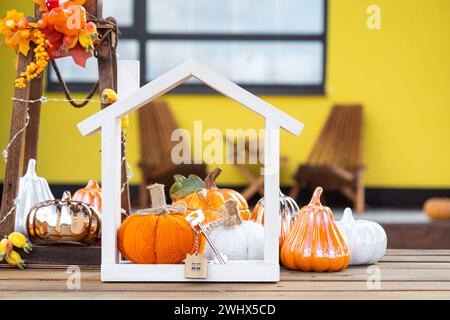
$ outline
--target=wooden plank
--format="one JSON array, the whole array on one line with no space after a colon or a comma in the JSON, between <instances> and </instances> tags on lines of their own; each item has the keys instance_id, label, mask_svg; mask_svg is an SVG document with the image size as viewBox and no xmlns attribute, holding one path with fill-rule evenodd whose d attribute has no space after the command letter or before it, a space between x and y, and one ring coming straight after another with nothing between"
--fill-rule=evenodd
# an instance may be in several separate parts
<instances>
[{"instance_id":1,"label":"wooden plank","mask_svg":"<svg viewBox=\"0 0 450 320\"><path fill-rule=\"evenodd\" d=\"M380 262L376 265L383 269L425 269L430 270L431 273L433 269L450 269L450 263L444 263L440 262L438 263L416 262L386 262ZM69 265L66 264L54 265L34 263L32 264L28 264L26 269L39 270L45 270L66 269ZM91 265L89 264L83 265L79 264L80 268L84 271L100 272L100 265ZM11 269L11 267L5 264L0 264L0 269ZM348 269L361 268L359 267L352 267L352 266ZM282 271L283 273L288 271Z\"/></svg>"},{"instance_id":2,"label":"wooden plank","mask_svg":"<svg viewBox=\"0 0 450 320\"><path fill-rule=\"evenodd\" d=\"M373 265L370 269L365 267L355 268L349 268L340 272L330 273L320 273L304 272L286 271L281 273L281 280L284 281L366 281L374 272ZM383 282L384 281L450 281L450 273L448 269L409 269L407 272L402 269L380 269L378 271Z\"/></svg>"},{"instance_id":3,"label":"wooden plank","mask_svg":"<svg viewBox=\"0 0 450 320\"><path fill-rule=\"evenodd\" d=\"M377 264L380 268L385 269L406 269L404 270L411 269L450 269L450 263L444 262L435 263L421 262L393 262L388 261L384 262L378 262Z\"/></svg>"},{"instance_id":4,"label":"wooden plank","mask_svg":"<svg viewBox=\"0 0 450 320\"><path fill-rule=\"evenodd\" d=\"M349 281L344 284L338 281L306 282L284 282L277 284L260 283L245 285L233 283L219 283L215 284L195 283L184 283L180 284L170 283L166 284L158 283L143 283L135 284L113 283L101 283L97 280L94 281L90 280L82 279L80 283L80 291L120 291L125 290L129 292L230 292L240 293L273 292L320 292L325 291L329 292L362 291L373 291L376 289L370 289L366 281ZM65 273L66 278L59 280L0 280L0 291L31 291L39 287L41 292L56 291L62 291L67 290L67 277L70 275ZM380 287L375 291L446 291L450 292L450 282L402 282L388 281L380 283Z\"/></svg>"},{"instance_id":5,"label":"wooden plank","mask_svg":"<svg viewBox=\"0 0 450 320\"><path fill-rule=\"evenodd\" d=\"M264 154L264 208L265 212L264 235L264 262L279 264L279 237L280 223L278 215L280 205L279 198L279 179L280 175L279 171L280 165L279 157L280 153L280 130L279 123L273 119L277 116L275 113L269 114L265 121Z\"/></svg>"},{"instance_id":6,"label":"wooden plank","mask_svg":"<svg viewBox=\"0 0 450 320\"><path fill-rule=\"evenodd\" d=\"M124 97L134 92L139 89L140 85L140 73L139 61L118 61L116 60L117 66L114 67L115 72L117 73L116 77L117 81L117 90L119 97ZM129 207L131 206L129 189L127 173L127 167L126 162L123 162L121 166L121 188L125 188L121 194L121 207L126 210L127 213L130 213L131 208ZM122 144L121 149L121 160L126 156L126 146ZM124 135L120 138L126 139L126 135Z\"/></svg>"},{"instance_id":7,"label":"wooden plank","mask_svg":"<svg viewBox=\"0 0 450 320\"><path fill-rule=\"evenodd\" d=\"M41 101L37 102L28 104L29 112L30 119L29 124L25 132L25 137L23 155L23 165L22 172L26 172L28 164L30 159L34 159L37 160L38 143L39 135L40 118L41 106ZM30 87L30 93L29 100L37 100L41 98L42 94L44 77L40 77L32 80L29 85ZM36 163L39 165L39 162Z\"/></svg>"},{"instance_id":8,"label":"wooden plank","mask_svg":"<svg viewBox=\"0 0 450 320\"><path fill-rule=\"evenodd\" d=\"M263 263L263 261L230 261L226 264L210 264L208 267L208 279L186 279L184 276L184 264L155 264L151 265L127 263L117 264L104 264L104 257L102 257L101 273L102 281L111 282L208 282L275 282L279 280L280 274L280 268L278 263L274 264ZM104 241L110 238L103 238Z\"/></svg>"},{"instance_id":9,"label":"wooden plank","mask_svg":"<svg viewBox=\"0 0 450 320\"><path fill-rule=\"evenodd\" d=\"M31 281L36 280L43 281L47 280L56 281L66 280L68 275L66 272L67 271L67 267L64 268L40 270L32 269L19 270L16 268L4 268L0 269L0 282L8 280L14 281L15 280L27 280ZM94 281L100 284L100 271L92 271L86 270L81 267L81 281ZM11 291L15 288L10 288Z\"/></svg>"},{"instance_id":10,"label":"wooden plank","mask_svg":"<svg viewBox=\"0 0 450 320\"><path fill-rule=\"evenodd\" d=\"M49 271L66 269L70 266L68 265L58 265L38 264L26 264L26 266L25 270L44 271ZM84 271L100 272L100 266L98 265L79 265L80 269ZM4 270L16 270L18 269L7 264L0 264L0 269L4 269L2 272L6 272ZM24 272L26 272L23 270L18 270Z\"/></svg>"},{"instance_id":11,"label":"wooden plank","mask_svg":"<svg viewBox=\"0 0 450 320\"><path fill-rule=\"evenodd\" d=\"M323 299L344 297L348 299L401 299L405 298L414 299L450 299L450 262L432 262L438 258L448 258L446 251L429 252L425 251L414 251L422 256L413 256L411 251L389 250L386 258L399 259L407 258L412 262L400 262L392 261L380 262L377 266L381 281L379 290L370 290L367 283L373 273L374 266L353 266L343 271L334 273L309 273L281 270L281 281L277 283L116 283L101 283L98 269L82 268L81 277L81 291L71 291L66 289L67 272L63 265L56 269L29 270L3 269L0 273L0 298L13 296L17 298L27 297L27 291L34 292L36 286L40 288L38 296L50 298L56 293L65 299L76 298L78 293L83 292L83 297L120 299L132 297L136 299L148 299L167 298L190 299L194 297L200 300L205 293L205 299L245 299L249 297L260 299L295 298L300 299L313 297ZM431 254L444 254L444 256L436 256ZM424 260L424 262L416 262L414 260ZM401 254L412 254L406 257ZM122 295L124 289L127 296ZM397 256L391 255L395 253L400 254Z\"/></svg>"},{"instance_id":12,"label":"wooden plank","mask_svg":"<svg viewBox=\"0 0 450 320\"><path fill-rule=\"evenodd\" d=\"M85 4L83 6L87 9L85 10L95 16L101 17L102 15L102 8L103 10L102 0L87 0Z\"/></svg>"},{"instance_id":13,"label":"wooden plank","mask_svg":"<svg viewBox=\"0 0 450 320\"><path fill-rule=\"evenodd\" d=\"M37 246L35 245L32 252L23 256L29 265L35 264L42 265L40 264L63 265L100 265L101 261L101 247L86 247L64 246Z\"/></svg>"},{"instance_id":14,"label":"wooden plank","mask_svg":"<svg viewBox=\"0 0 450 320\"><path fill-rule=\"evenodd\" d=\"M25 270L20 270L11 267L5 264L0 264L0 280L26 279L35 280L59 280L67 278L65 272L68 266L62 265L55 265L50 268L45 265L40 265L36 264L27 266ZM392 263L389 262L385 263L379 263L378 265L382 270L383 273L390 269L396 269L407 270L406 273L411 271L407 269L424 269L428 272L433 273L435 269L446 269L446 272L450 272L450 263ZM100 270L98 266L80 265L82 273L82 279L92 280L96 280L100 281ZM290 275L286 274L290 271L282 270L281 275L282 281L289 279ZM364 270L360 269L359 273L364 274ZM310 280L313 281L317 281L317 277ZM355 269L352 266L351 269Z\"/></svg>"},{"instance_id":15,"label":"wooden plank","mask_svg":"<svg viewBox=\"0 0 450 320\"><path fill-rule=\"evenodd\" d=\"M426 269L430 270L435 269L450 269L450 263L442 262L437 263L417 262L386 262L378 262L376 265L383 269ZM66 268L68 265L58 265L52 266L46 265L34 264L32 265L28 265L28 269L57 269ZM99 271L101 266L96 265L80 265L82 270L91 271ZM360 268L353 266L348 267L351 269L356 268ZM281 270L281 272L288 272L285 270ZM2 266L0 263L0 269Z\"/></svg>"},{"instance_id":16,"label":"wooden plank","mask_svg":"<svg viewBox=\"0 0 450 320\"><path fill-rule=\"evenodd\" d=\"M103 216L102 225L102 243L101 264L114 264L119 262L119 256L117 246L117 231L120 225L121 217L120 211L121 205L120 201L121 189L121 167L120 122L120 118L116 118L103 125L102 130L102 160L102 191L103 205L102 212Z\"/></svg>"},{"instance_id":17,"label":"wooden plank","mask_svg":"<svg viewBox=\"0 0 450 320\"><path fill-rule=\"evenodd\" d=\"M45 292L35 290L33 291L12 291L0 292L0 299L8 300L13 299L29 299L33 300L58 299L111 300L216 300L220 301L225 300L246 300L250 299L259 300L285 300L289 299L302 300L333 299L331 300L357 300L376 299L389 300L393 299L400 300L422 299L429 300L443 299L447 300L450 299L450 291L380 291L362 292L358 291L340 292L254 292L250 293L246 292L239 293L233 292L212 292L208 291L198 292L137 292L121 291L115 292L95 291L89 292L72 290Z\"/></svg>"},{"instance_id":18,"label":"wooden plank","mask_svg":"<svg viewBox=\"0 0 450 320\"><path fill-rule=\"evenodd\" d=\"M428 223L381 223L386 232L388 240L388 248L414 249L450 249L450 223L446 222L432 222Z\"/></svg>"},{"instance_id":19,"label":"wooden plank","mask_svg":"<svg viewBox=\"0 0 450 320\"><path fill-rule=\"evenodd\" d=\"M1 207L0 214L0 221L6 216L14 205L14 201L17 196L18 187L22 166L22 152L24 137L24 131L22 131L9 148L8 155L8 160L6 164ZM10 141L23 128L26 122L28 103L19 101L13 101L11 126L10 131ZM28 64L32 61L33 55L33 50L30 50L28 56L21 55L20 53L18 58L17 77L19 77L21 73L25 71ZM14 229L15 215L14 211L0 226L0 234L3 235L11 233ZM23 89L15 88L14 93L15 98L28 100L30 92L30 86Z\"/></svg>"},{"instance_id":20,"label":"wooden plank","mask_svg":"<svg viewBox=\"0 0 450 320\"><path fill-rule=\"evenodd\" d=\"M394 262L431 262L450 262L450 256L427 256L429 255L421 256L413 255L409 256L405 255L404 256L400 255L398 256L385 256L379 261L385 262L389 261Z\"/></svg>"},{"instance_id":21,"label":"wooden plank","mask_svg":"<svg viewBox=\"0 0 450 320\"><path fill-rule=\"evenodd\" d=\"M443 249L425 250L414 250L408 249L410 250L400 249L388 249L386 253L387 256L399 256L404 255L411 256L415 255L424 256L432 255L430 256L450 256L450 250Z\"/></svg>"},{"instance_id":22,"label":"wooden plank","mask_svg":"<svg viewBox=\"0 0 450 320\"><path fill-rule=\"evenodd\" d=\"M41 101L36 101L38 102L28 104L29 112L30 119L29 124L25 132L25 138L23 152L23 165L22 172L26 172L28 164L30 159L34 159L37 160L38 143L39 135L40 118L41 106ZM30 88L29 95L29 100L38 100L42 97L44 77L43 76L32 80L29 84ZM40 6L37 3L35 6L35 17L40 18L42 14L39 9ZM35 45L31 45L31 50L35 50Z\"/></svg>"},{"instance_id":23,"label":"wooden plank","mask_svg":"<svg viewBox=\"0 0 450 320\"><path fill-rule=\"evenodd\" d=\"M313 273L289 271L283 270L281 273L281 281L297 281L301 282L310 281L314 282L325 281L366 281L371 274L366 267L353 267L337 273ZM449 269L413 269L406 272L402 269L393 268L391 269L384 269L380 268L381 281L450 281L450 274ZM57 269L30 270L21 271L14 269L6 269L2 270L2 275L0 279L23 279L27 277L31 279L39 279L46 280L59 279L57 275L65 272L65 268ZM82 273L94 278L99 276L98 270L88 269L82 269ZM241 285L242 286L248 286L251 284Z\"/></svg>"},{"instance_id":24,"label":"wooden plank","mask_svg":"<svg viewBox=\"0 0 450 320\"><path fill-rule=\"evenodd\" d=\"M115 38L114 32L110 32L112 33L97 47L98 57L99 79L99 92L102 93L106 89L112 89L117 92L118 81L117 80L117 55L112 52L111 48L114 44ZM121 183L126 185L125 186L121 195L121 206L127 213L131 213L131 208L129 190L126 173L126 163L123 161L121 168ZM106 109L110 104L102 104L101 108ZM123 156L125 151L123 147L122 148L121 155Z\"/></svg>"}]
</instances>

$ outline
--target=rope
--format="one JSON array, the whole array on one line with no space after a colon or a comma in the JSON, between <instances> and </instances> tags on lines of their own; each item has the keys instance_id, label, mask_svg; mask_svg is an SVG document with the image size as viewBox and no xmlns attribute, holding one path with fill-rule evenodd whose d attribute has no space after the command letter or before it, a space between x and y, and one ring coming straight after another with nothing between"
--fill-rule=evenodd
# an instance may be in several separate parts
<instances>
[{"instance_id":1,"label":"rope","mask_svg":"<svg viewBox=\"0 0 450 320\"><path fill-rule=\"evenodd\" d=\"M57 77L59 83L63 90L64 94L67 99L67 100L73 107L77 108L81 108L87 105L90 101L97 91L99 87L99 81L97 81L85 99L84 99L79 103L77 103L75 99L73 99L70 91L65 81L62 77L61 73L55 61L51 59L51 65Z\"/></svg>"},{"instance_id":2,"label":"rope","mask_svg":"<svg viewBox=\"0 0 450 320\"><path fill-rule=\"evenodd\" d=\"M65 80L63 78L58 66L54 60L51 60L51 65L57 77L59 83L63 90L65 96L67 100L73 107L78 108L82 108L88 104L96 93L98 90L100 84L98 80L90 91L85 99L73 99L70 91ZM110 46L112 55L116 55L117 46L119 37L119 29L117 23L114 18L109 18L105 19L99 18L87 12L89 19L98 25L101 24L105 25L109 25L112 29L107 30L102 36L99 42L99 45L103 43L109 36L113 31L116 38L112 42L108 42ZM94 56L98 57L97 49L94 52Z\"/></svg>"},{"instance_id":3,"label":"rope","mask_svg":"<svg viewBox=\"0 0 450 320\"><path fill-rule=\"evenodd\" d=\"M84 99L74 99L70 100L57 98L48 98L45 96L41 96L41 98L32 100L30 100L19 98L14 97L10 98L14 101L15 101L32 104L38 102L42 103L55 102L68 102L73 101L77 102L86 100ZM89 102L102 103L102 101L97 99L90 99Z\"/></svg>"}]
</instances>

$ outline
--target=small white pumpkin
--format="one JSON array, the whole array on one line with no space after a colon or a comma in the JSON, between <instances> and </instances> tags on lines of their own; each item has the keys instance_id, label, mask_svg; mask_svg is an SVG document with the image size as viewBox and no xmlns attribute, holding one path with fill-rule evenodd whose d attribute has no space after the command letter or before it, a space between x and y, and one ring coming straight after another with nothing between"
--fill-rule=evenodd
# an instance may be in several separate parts
<instances>
[{"instance_id":1,"label":"small white pumpkin","mask_svg":"<svg viewBox=\"0 0 450 320\"><path fill-rule=\"evenodd\" d=\"M212 230L209 236L218 249L220 251L227 256L228 260L264 260L264 228L262 225L252 221L242 221L238 211L237 203L233 200L227 200L224 205L225 210L223 223L218 227ZM215 256L209 244L206 244L204 255L208 260L213 260Z\"/></svg>"},{"instance_id":2,"label":"small white pumpkin","mask_svg":"<svg viewBox=\"0 0 450 320\"><path fill-rule=\"evenodd\" d=\"M46 179L37 176L36 171L36 160L30 158L26 174L20 178L19 182L18 195L15 201L17 206L15 218L15 231L25 234L27 233L26 220L28 214L33 206L41 202L49 200L54 200L54 197L51 192L48 183Z\"/></svg>"},{"instance_id":3,"label":"small white pumpkin","mask_svg":"<svg viewBox=\"0 0 450 320\"><path fill-rule=\"evenodd\" d=\"M377 223L366 220L355 220L352 214L352 210L350 208L346 208L342 218L337 224L339 230L350 251L350 265L361 265L372 264L376 262L385 255L387 244L387 237L383 228Z\"/></svg>"}]
</instances>

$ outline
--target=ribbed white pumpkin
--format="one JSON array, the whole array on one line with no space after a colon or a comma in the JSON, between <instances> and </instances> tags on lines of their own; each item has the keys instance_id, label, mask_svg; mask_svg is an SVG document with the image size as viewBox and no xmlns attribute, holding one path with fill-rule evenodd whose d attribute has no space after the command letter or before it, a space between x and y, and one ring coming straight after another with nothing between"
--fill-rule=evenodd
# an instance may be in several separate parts
<instances>
[{"instance_id":1,"label":"ribbed white pumpkin","mask_svg":"<svg viewBox=\"0 0 450 320\"><path fill-rule=\"evenodd\" d=\"M26 218L31 208L38 203L48 200L54 200L54 197L51 192L47 180L36 175L36 160L30 158L26 174L20 178L18 192L16 200L17 209L16 207L15 226L15 231L27 234L26 222Z\"/></svg>"},{"instance_id":2,"label":"ribbed white pumpkin","mask_svg":"<svg viewBox=\"0 0 450 320\"><path fill-rule=\"evenodd\" d=\"M236 202L232 200L228 200L225 204L224 224L212 230L210 234L211 239L218 249L220 251L227 256L228 260L264 260L264 228L261 224L251 221L242 221L237 206ZM204 255L208 260L214 260L215 256L209 244L206 244Z\"/></svg>"},{"instance_id":3,"label":"ribbed white pumpkin","mask_svg":"<svg viewBox=\"0 0 450 320\"><path fill-rule=\"evenodd\" d=\"M346 208L341 220L336 222L339 230L350 251L350 265L361 265L372 264L376 262L385 255L387 244L387 237L383 228L377 223L366 220L355 220L352 214L352 210L350 208Z\"/></svg>"}]
</instances>

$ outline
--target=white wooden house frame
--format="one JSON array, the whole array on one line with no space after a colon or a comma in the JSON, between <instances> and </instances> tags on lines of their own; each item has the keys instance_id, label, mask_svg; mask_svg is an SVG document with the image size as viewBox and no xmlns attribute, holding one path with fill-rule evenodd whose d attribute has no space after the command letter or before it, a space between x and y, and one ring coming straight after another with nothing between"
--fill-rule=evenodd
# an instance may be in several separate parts
<instances>
[{"instance_id":1,"label":"white wooden house frame","mask_svg":"<svg viewBox=\"0 0 450 320\"><path fill-rule=\"evenodd\" d=\"M119 93L119 101L78 124L79 129L83 135L90 135L101 130L102 157L101 164L103 208L102 239L101 280L107 282L128 282L132 281L159 282L163 281L176 282L188 281L193 282L274 282L279 281L279 222L278 218L279 198L279 153L280 127L298 136L303 128L302 123L293 118L213 71L192 60L187 61L139 89L139 61L119 61L118 69ZM264 260L258 261L230 261L224 265L209 263L207 279L184 279L184 265L135 264L121 260L117 247L116 235L121 223L121 179L121 117L146 105L153 100L166 93L190 79L196 78L213 89L234 100L265 118L264 155L265 159L264 172L265 211Z\"/></svg>"}]
</instances>

